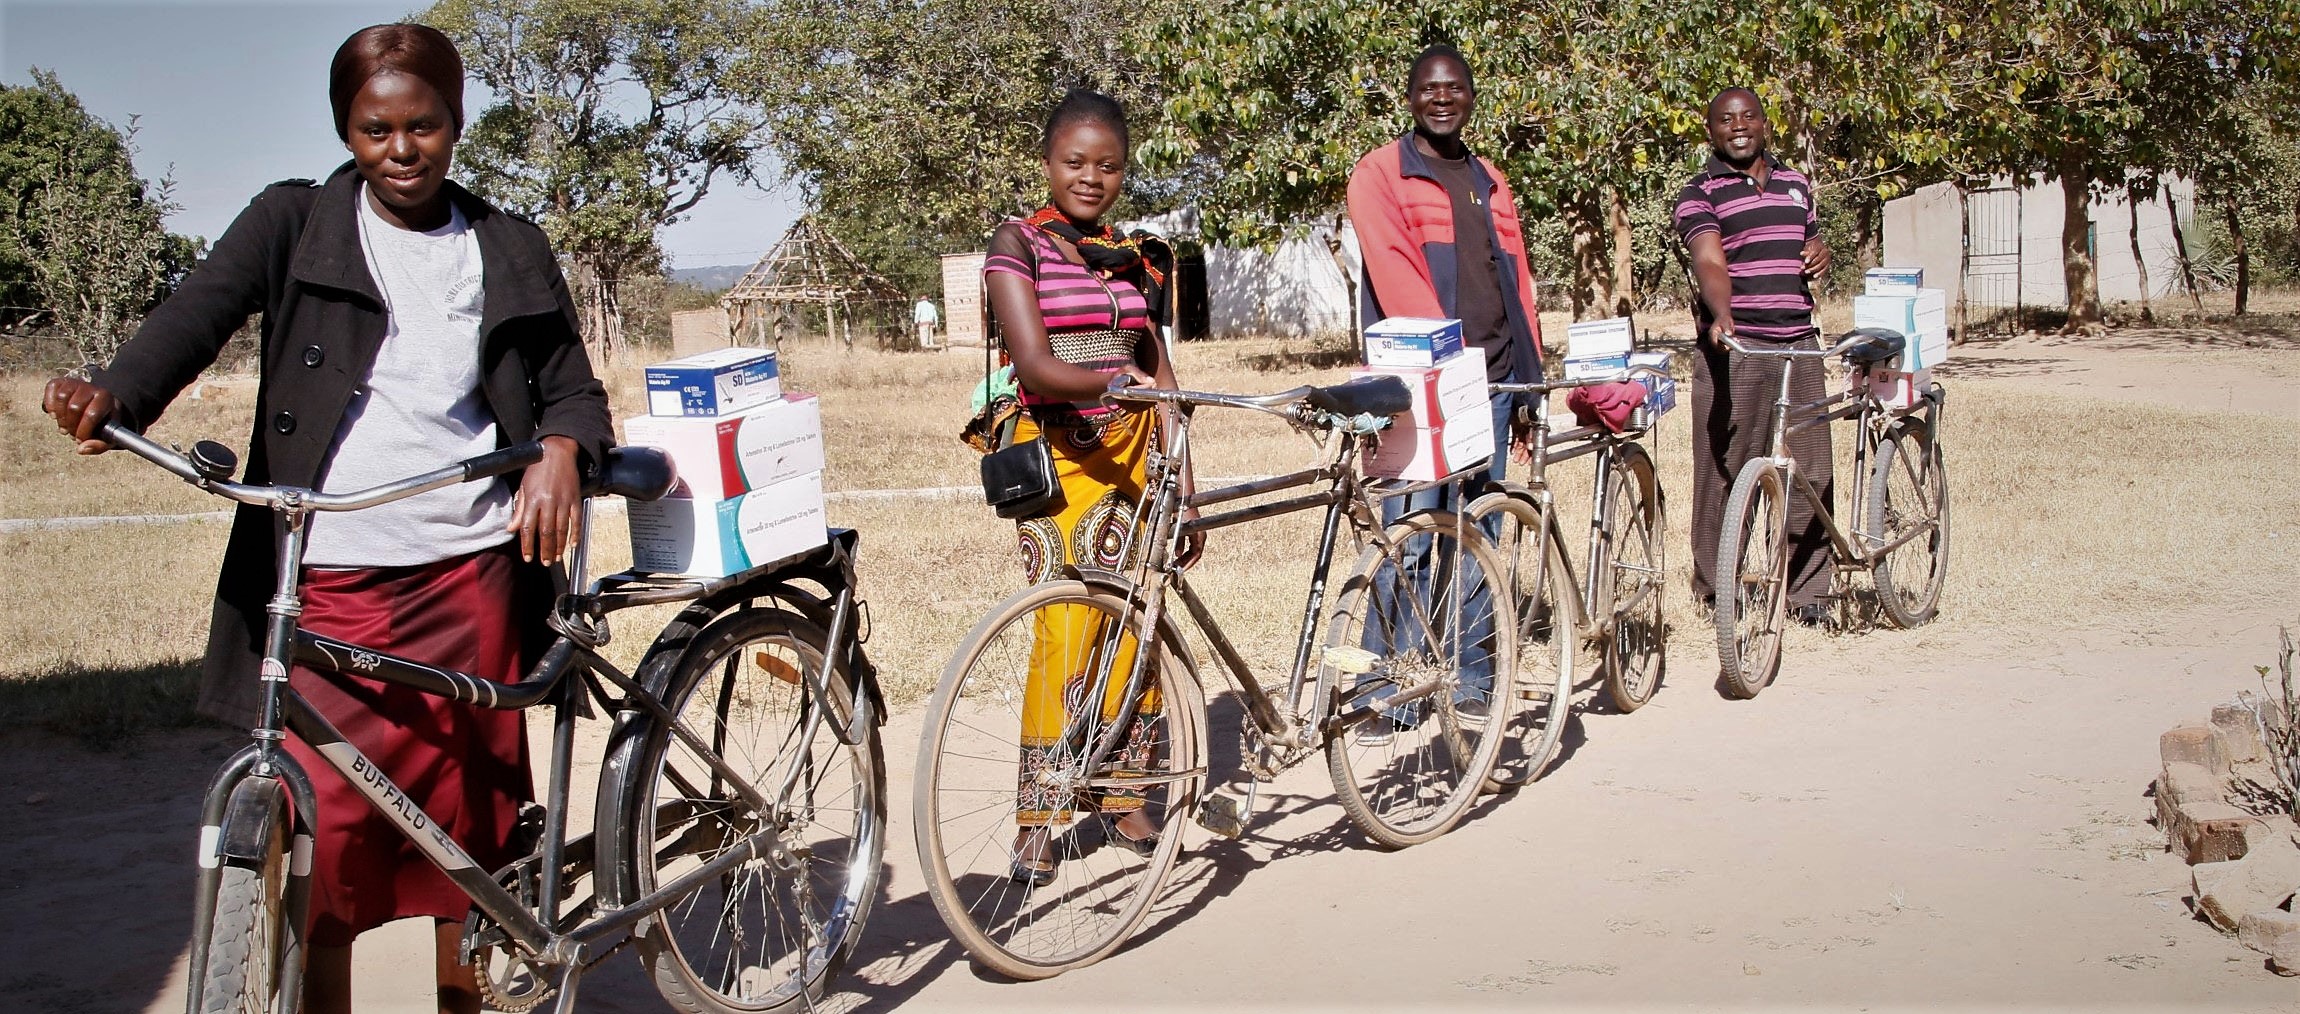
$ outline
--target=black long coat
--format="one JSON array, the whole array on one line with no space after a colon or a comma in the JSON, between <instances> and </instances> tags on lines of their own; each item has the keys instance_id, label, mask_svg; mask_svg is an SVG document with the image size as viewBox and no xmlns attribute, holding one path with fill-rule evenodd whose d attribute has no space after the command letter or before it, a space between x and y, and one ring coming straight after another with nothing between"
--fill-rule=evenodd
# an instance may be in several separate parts
<instances>
[{"instance_id":1,"label":"black long coat","mask_svg":"<svg viewBox=\"0 0 2300 1014\"><path fill-rule=\"evenodd\" d=\"M176 395L214 361L226 340L254 314L262 313L261 374L245 475L248 482L314 487L323 475L333 438L354 391L365 382L386 332L386 312L361 248L356 217L360 178L348 162L322 184L293 180L265 188L237 218L201 263L92 380L116 398L125 423L139 429L155 421ZM483 391L505 445L557 434L575 440L586 470L614 443L606 396L584 352L572 302L543 231L448 183L447 191L470 223L482 252L485 299L480 327ZM237 509L219 580L198 702L201 713L232 722L254 721L267 602L276 588L279 538L269 510L243 506Z\"/></svg>"}]
</instances>

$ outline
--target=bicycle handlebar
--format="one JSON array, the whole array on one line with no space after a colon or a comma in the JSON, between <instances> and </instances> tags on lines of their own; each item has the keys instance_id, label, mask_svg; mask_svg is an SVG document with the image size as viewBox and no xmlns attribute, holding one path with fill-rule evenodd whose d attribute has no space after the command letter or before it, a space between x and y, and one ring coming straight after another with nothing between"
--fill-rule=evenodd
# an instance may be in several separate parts
<instances>
[{"instance_id":1,"label":"bicycle handlebar","mask_svg":"<svg viewBox=\"0 0 2300 1014\"><path fill-rule=\"evenodd\" d=\"M1255 396L1152 388L1134 385L1129 375L1119 374L1114 376L1104 394L1105 400L1153 404L1167 404L1192 407L1202 405L1248 409L1289 417L1294 414L1292 410L1308 397L1315 388L1303 386L1279 393Z\"/></svg>"},{"instance_id":2,"label":"bicycle handlebar","mask_svg":"<svg viewBox=\"0 0 2300 1014\"><path fill-rule=\"evenodd\" d=\"M1556 391L1614 383L1645 377L1669 379L1670 375L1665 367L1641 364L1601 377L1590 377L1533 383L1489 383L1489 390L1494 393L1541 395Z\"/></svg>"},{"instance_id":3,"label":"bicycle handlebar","mask_svg":"<svg viewBox=\"0 0 2300 1014\"><path fill-rule=\"evenodd\" d=\"M543 444L532 441L493 451L414 476L354 492L326 493L299 488L239 483L208 476L188 456L114 422L107 422L99 432L100 439L128 450L206 492L244 504L279 510L290 507L327 512L352 511L376 506L459 483L497 477L532 465L544 456Z\"/></svg>"},{"instance_id":4,"label":"bicycle handlebar","mask_svg":"<svg viewBox=\"0 0 2300 1014\"><path fill-rule=\"evenodd\" d=\"M1783 348L1757 349L1745 345L1730 333L1717 335L1717 340L1735 352L1750 356L1788 358L1823 358L1842 355L1870 339L1857 333L1849 334L1827 349L1805 349ZM1818 327L1807 329L1792 341L1801 341L1809 337L1817 337L1822 333Z\"/></svg>"}]
</instances>

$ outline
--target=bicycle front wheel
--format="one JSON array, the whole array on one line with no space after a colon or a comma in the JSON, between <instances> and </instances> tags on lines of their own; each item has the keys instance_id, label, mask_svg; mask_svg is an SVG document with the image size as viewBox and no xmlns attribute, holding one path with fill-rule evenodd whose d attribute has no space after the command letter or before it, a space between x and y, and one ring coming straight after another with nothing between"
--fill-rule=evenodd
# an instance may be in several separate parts
<instances>
[{"instance_id":1,"label":"bicycle front wheel","mask_svg":"<svg viewBox=\"0 0 2300 1014\"><path fill-rule=\"evenodd\" d=\"M1365 551L1330 615L1325 663L1335 708L1348 721L1327 739L1329 770L1342 806L1368 838L1385 848L1401 848L1438 838L1462 818L1495 768L1515 699L1517 638L1509 636L1516 607L1503 563L1484 534L1454 513L1429 511L1403 518Z\"/></svg>"},{"instance_id":2,"label":"bicycle front wheel","mask_svg":"<svg viewBox=\"0 0 2300 1014\"><path fill-rule=\"evenodd\" d=\"M1947 571L1950 530L1948 492L1941 448L1928 438L1922 425L1911 419L1893 427L1875 449L1867 497L1867 513L1862 534L1867 547L1901 542L1874 565L1874 579L1881 608L1896 625L1905 629L1926 623L1936 614Z\"/></svg>"},{"instance_id":3,"label":"bicycle front wheel","mask_svg":"<svg viewBox=\"0 0 2300 1014\"><path fill-rule=\"evenodd\" d=\"M1734 697L1752 699L1770 683L1778 669L1785 616L1788 560L1787 507L1782 475L1768 460L1747 462L1736 480L1723 512L1725 521L1714 572L1721 586L1716 589L1715 614L1721 672L1726 690Z\"/></svg>"},{"instance_id":4,"label":"bicycle front wheel","mask_svg":"<svg viewBox=\"0 0 2300 1014\"><path fill-rule=\"evenodd\" d=\"M989 969L1014 979L1042 979L1097 961L1120 947L1146 915L1177 858L1182 830L1205 775L1204 700L1195 679L1162 649L1148 660L1149 684L1130 713L1123 714L1126 683L1147 640L1139 604L1075 580L1037 584L1009 598L984 617L950 661L927 709L914 785L915 831L928 893L945 924L967 952ZM1089 750L1113 727L1119 730L1118 748L1089 770ZM1155 838L1130 834L1120 827L1132 813L1143 812ZM1086 700L1099 680L1106 688L1100 701Z\"/></svg>"},{"instance_id":5,"label":"bicycle front wheel","mask_svg":"<svg viewBox=\"0 0 2300 1014\"><path fill-rule=\"evenodd\" d=\"M199 1014L273 1014L296 1010L301 997L289 995L291 962L296 961L301 928L289 925L286 900L289 865L287 813L277 814L259 860L225 859L219 874L203 966L192 970L200 982Z\"/></svg>"},{"instance_id":6,"label":"bicycle front wheel","mask_svg":"<svg viewBox=\"0 0 2300 1014\"><path fill-rule=\"evenodd\" d=\"M753 1014L813 1003L848 957L878 892L886 820L883 762L876 724L866 725L861 744L846 744L833 729L850 723L854 698L852 676L842 664L829 669L829 700L818 699L806 684L825 666L827 634L803 616L777 609L747 609L723 616L693 636L661 689L660 699L694 736L691 741L658 722L646 731L622 812L634 842L628 874L639 898L770 830L780 843L702 885L641 923L634 940L664 999L694 1014Z\"/></svg>"},{"instance_id":7,"label":"bicycle front wheel","mask_svg":"<svg viewBox=\"0 0 2300 1014\"><path fill-rule=\"evenodd\" d=\"M1517 655L1514 703L1490 781L1498 789L1522 785L1537 778L1555 756L1568 715L1570 694L1574 685L1578 636L1573 619L1576 590L1564 568L1554 565L1541 508L1528 496L1508 491L1487 494L1470 504L1469 515L1482 529L1494 532L1494 547L1514 603Z\"/></svg>"},{"instance_id":8,"label":"bicycle front wheel","mask_svg":"<svg viewBox=\"0 0 2300 1014\"><path fill-rule=\"evenodd\" d=\"M1607 693L1616 709L1625 713L1643 706L1657 690L1665 671L1663 592L1665 585L1664 514L1657 475L1651 459L1636 444L1624 444L1617 452L1605 478L1605 515L1601 520L1603 559L1591 562L1600 582L1597 599L1602 615L1600 667Z\"/></svg>"}]
</instances>

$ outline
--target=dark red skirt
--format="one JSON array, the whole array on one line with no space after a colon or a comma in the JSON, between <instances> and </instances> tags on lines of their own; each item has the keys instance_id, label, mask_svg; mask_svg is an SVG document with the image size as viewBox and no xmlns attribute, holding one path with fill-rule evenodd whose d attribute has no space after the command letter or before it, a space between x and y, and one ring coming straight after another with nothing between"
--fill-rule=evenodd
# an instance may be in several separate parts
<instances>
[{"instance_id":1,"label":"dark red skirt","mask_svg":"<svg viewBox=\"0 0 2300 1014\"><path fill-rule=\"evenodd\" d=\"M482 709L351 674L324 673L297 665L289 683L468 852L481 867L492 871L512 860L506 846L521 804L533 797L522 713ZM403 658L508 683L523 676L525 611L518 559L508 547L422 566L305 571L303 628ZM397 919L419 916L461 920L471 908L469 900L360 794L298 737L286 744L313 781L318 809L314 850L311 944L347 947L359 933Z\"/></svg>"}]
</instances>

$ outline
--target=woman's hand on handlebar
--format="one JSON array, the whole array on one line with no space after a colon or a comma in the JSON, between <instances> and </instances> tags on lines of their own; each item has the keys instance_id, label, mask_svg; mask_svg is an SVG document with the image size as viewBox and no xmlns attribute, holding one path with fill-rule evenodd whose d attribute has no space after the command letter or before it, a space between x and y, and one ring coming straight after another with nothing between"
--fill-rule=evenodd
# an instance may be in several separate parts
<instances>
[{"instance_id":1,"label":"woman's hand on handlebar","mask_svg":"<svg viewBox=\"0 0 2300 1014\"><path fill-rule=\"evenodd\" d=\"M1106 400L1129 410L1138 410L1154 407L1152 403L1136 401L1122 401L1108 396L1130 387L1152 388L1158 386L1155 378L1137 366L1128 365L1110 376L1106 391Z\"/></svg>"},{"instance_id":2,"label":"woman's hand on handlebar","mask_svg":"<svg viewBox=\"0 0 2300 1014\"><path fill-rule=\"evenodd\" d=\"M523 560L548 562L558 559L573 541L582 502L580 471L577 465L577 446L571 438L556 435L543 437L544 457L523 472L507 531L517 533Z\"/></svg>"},{"instance_id":3,"label":"woman's hand on handlebar","mask_svg":"<svg viewBox=\"0 0 2300 1014\"><path fill-rule=\"evenodd\" d=\"M59 377L49 381L44 390L42 408L56 420L61 431L79 442L77 453L85 455L100 454L110 449L110 444L96 436L104 424L112 420L118 405L111 394L89 381L74 377Z\"/></svg>"}]
</instances>

